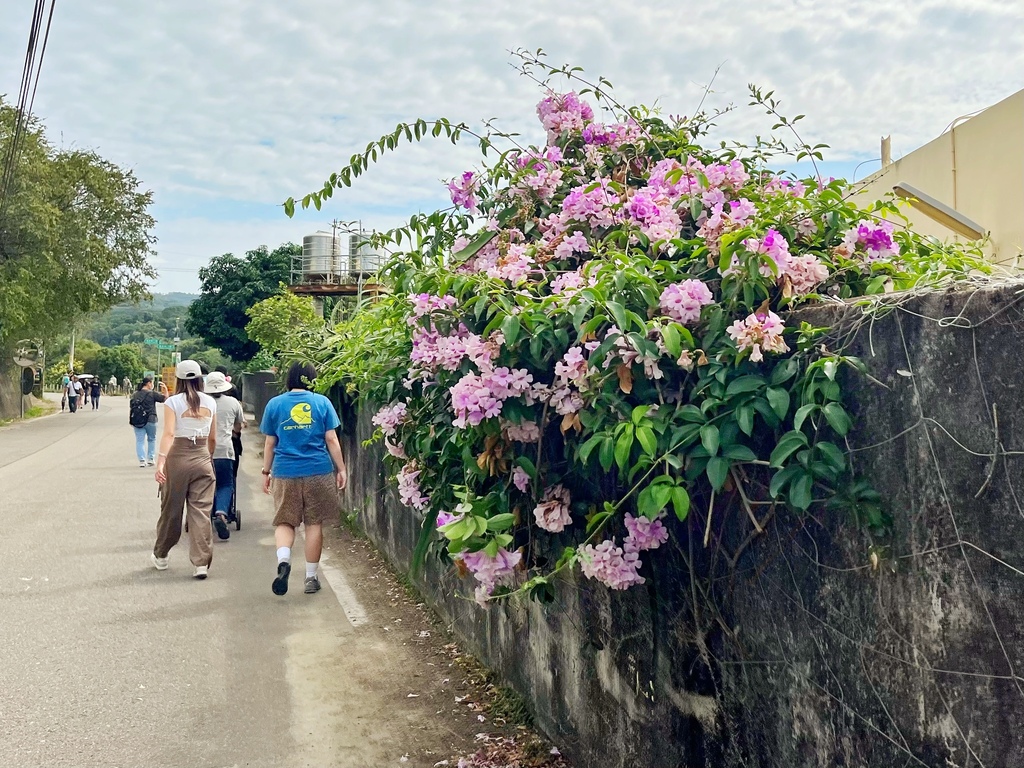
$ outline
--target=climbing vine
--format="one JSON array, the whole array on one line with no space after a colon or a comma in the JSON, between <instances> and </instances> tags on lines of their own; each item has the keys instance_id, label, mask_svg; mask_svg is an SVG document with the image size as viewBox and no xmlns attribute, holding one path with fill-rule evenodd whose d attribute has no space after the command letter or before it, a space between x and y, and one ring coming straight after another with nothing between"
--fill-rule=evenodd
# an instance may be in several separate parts
<instances>
[{"instance_id":1,"label":"climbing vine","mask_svg":"<svg viewBox=\"0 0 1024 768\"><path fill-rule=\"evenodd\" d=\"M774 137L748 145L701 146L714 114L672 119L645 107L623 107L611 98L607 80L589 83L578 69L545 67L541 55L519 52L522 70L545 88L536 111L546 133L543 145L522 147L490 126L482 134L446 120L408 122L373 144L298 204L316 206L401 142L439 136L479 140L485 163L450 180L452 208L410 220L409 225L377 237L397 251L383 273L391 293L361 307L310 352L321 362L320 386L338 384L382 407L373 419L389 455L401 501L424 515L418 558L440 540L460 572L473 575L480 602L519 590L550 600L553 575L572 567L616 590L644 583L643 559L669 539L666 515L689 521L707 546L726 505L735 505L755 537L781 509L800 515L827 505L878 537L889 527L883 499L850 470L844 438L852 428L843 383L865 369L861 361L828 348L825 329L797 321L792 310L808 302L841 301L957 280L985 267L978 250L934 242L911 232L893 201L856 201L845 181L779 175L779 155L818 161L822 147L805 144L772 95L751 86L751 106L763 108L794 145ZM554 77L565 77L579 90L559 92L549 87Z\"/></svg>"}]
</instances>

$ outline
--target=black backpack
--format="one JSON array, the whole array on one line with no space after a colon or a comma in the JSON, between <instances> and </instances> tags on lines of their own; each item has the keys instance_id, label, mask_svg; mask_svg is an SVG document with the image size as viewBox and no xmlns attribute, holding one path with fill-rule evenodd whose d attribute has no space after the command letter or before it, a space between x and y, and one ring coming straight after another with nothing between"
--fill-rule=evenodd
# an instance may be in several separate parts
<instances>
[{"instance_id":1,"label":"black backpack","mask_svg":"<svg viewBox=\"0 0 1024 768\"><path fill-rule=\"evenodd\" d=\"M151 410L150 409L151 398L147 397L148 392L138 392L130 399L129 424L134 427L144 427L149 422Z\"/></svg>"}]
</instances>

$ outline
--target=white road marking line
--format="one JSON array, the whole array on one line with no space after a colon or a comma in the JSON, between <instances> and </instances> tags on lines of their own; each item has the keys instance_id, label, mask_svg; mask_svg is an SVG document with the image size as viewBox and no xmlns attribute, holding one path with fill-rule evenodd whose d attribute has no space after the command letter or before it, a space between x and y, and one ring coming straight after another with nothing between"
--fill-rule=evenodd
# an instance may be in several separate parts
<instances>
[{"instance_id":1,"label":"white road marking line","mask_svg":"<svg viewBox=\"0 0 1024 768\"><path fill-rule=\"evenodd\" d=\"M365 610L358 600L339 569L326 564L327 557L322 555L320 566L323 575L330 586L343 610L353 627L358 627L368 622L368 617Z\"/></svg>"}]
</instances>

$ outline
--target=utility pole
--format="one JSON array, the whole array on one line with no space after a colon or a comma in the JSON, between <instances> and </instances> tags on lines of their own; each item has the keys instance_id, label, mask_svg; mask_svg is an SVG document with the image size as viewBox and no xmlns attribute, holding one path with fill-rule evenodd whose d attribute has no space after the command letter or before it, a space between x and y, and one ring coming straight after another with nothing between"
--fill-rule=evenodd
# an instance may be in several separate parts
<instances>
[{"instance_id":1,"label":"utility pole","mask_svg":"<svg viewBox=\"0 0 1024 768\"><path fill-rule=\"evenodd\" d=\"M75 330L73 326L70 346L69 363L68 369L71 371L74 371L75 348Z\"/></svg>"}]
</instances>

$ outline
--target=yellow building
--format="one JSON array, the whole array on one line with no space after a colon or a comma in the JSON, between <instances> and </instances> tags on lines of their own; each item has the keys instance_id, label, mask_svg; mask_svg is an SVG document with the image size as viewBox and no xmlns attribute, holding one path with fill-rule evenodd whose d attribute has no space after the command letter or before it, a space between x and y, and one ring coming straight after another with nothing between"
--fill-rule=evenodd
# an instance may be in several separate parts
<instances>
[{"instance_id":1,"label":"yellow building","mask_svg":"<svg viewBox=\"0 0 1024 768\"><path fill-rule=\"evenodd\" d=\"M860 183L862 194L876 200L895 190L898 196L914 201L904 211L917 231L944 240L954 238L962 241L976 239L979 231L989 237L986 251L993 262L1012 266L1024 252L1024 89L973 116L956 119L941 136L896 161L886 164L883 142L883 167Z\"/></svg>"}]
</instances>

